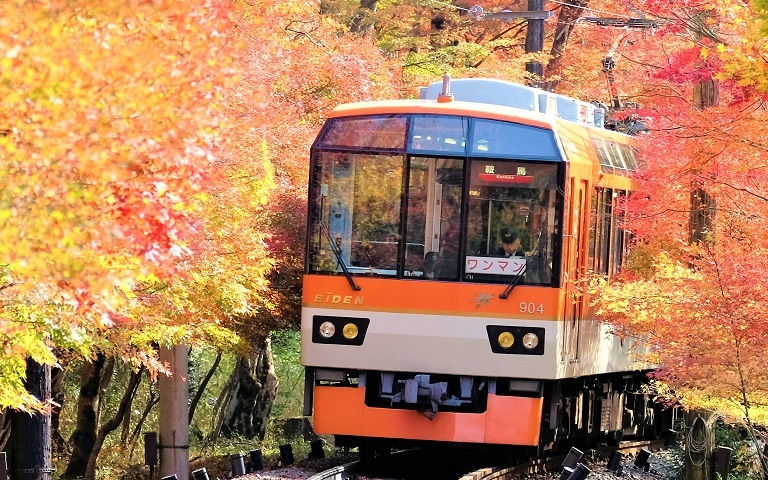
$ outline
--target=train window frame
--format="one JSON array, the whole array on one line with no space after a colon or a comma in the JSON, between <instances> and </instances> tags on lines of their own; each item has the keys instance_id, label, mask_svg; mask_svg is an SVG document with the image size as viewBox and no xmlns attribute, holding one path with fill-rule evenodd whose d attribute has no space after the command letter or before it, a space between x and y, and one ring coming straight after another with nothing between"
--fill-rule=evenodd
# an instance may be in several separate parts
<instances>
[{"instance_id":1,"label":"train window frame","mask_svg":"<svg viewBox=\"0 0 768 480\"><path fill-rule=\"evenodd\" d=\"M403 203L405 211L402 223L403 253L401 278L422 279L461 282L462 266L465 218L465 194L467 158L463 156L409 154L406 161L405 198ZM421 269L413 269L408 257L408 245L418 244L412 236L411 229L415 218L425 221L422 236L425 242L421 262ZM413 163L418 161L423 161L428 172L426 181L423 186L426 190L423 198L417 198L412 194L414 171L424 171L424 168L416 169ZM445 216L446 201L453 200L453 212ZM414 213L421 203L427 207L421 217L417 217ZM451 163L461 163L459 168L452 167ZM440 169L447 177L441 180ZM459 178L458 183L454 177L451 181L450 176Z\"/></svg>"},{"instance_id":2,"label":"train window frame","mask_svg":"<svg viewBox=\"0 0 768 480\"><path fill-rule=\"evenodd\" d=\"M632 193L628 190L596 187L592 191L590 204L589 247L588 265L594 273L610 278L620 272L626 261L629 252L632 235L623 226L626 213L626 199Z\"/></svg>"},{"instance_id":3,"label":"train window frame","mask_svg":"<svg viewBox=\"0 0 768 480\"><path fill-rule=\"evenodd\" d=\"M482 119L464 115L416 114L405 114L363 115L339 117L335 120L343 122L353 120L352 127L359 120L366 121L372 119L395 120L399 130L405 125L405 148L386 148L392 143L358 146L342 146L338 132L329 138L322 133L312 147L311 169L318 170L323 155L382 155L402 158L402 167L398 167L402 181L400 192L399 221L395 265L383 278L411 279L428 278L424 266L418 271L408 265L408 256L413 254L407 232L410 220L409 204L412 196L410 191L411 163L414 157L463 162L459 171L462 178L454 195L460 198L460 219L462 227L458 235L458 263L457 276L438 280L472 283L507 283L510 277L478 279L467 279L465 273L467 258L466 246L469 223L467 204L470 187L469 170L472 161L481 161L549 165L556 164L556 173L554 177L557 187L552 190L554 227L550 237L553 250L548 264L551 275L546 282L537 281L525 283L540 285L555 286L560 282L559 274L562 262L555 253L563 241L561 229L564 201L560 189L566 173L565 165L553 130L505 121ZM498 154L469 155L472 139L479 138L475 133L477 123L498 126L524 133L538 132L544 135L553 146L542 149L540 155L513 156L508 152ZM448 151L414 148L412 127L426 118L426 122L432 126L447 121L464 132L463 147ZM322 222L316 218L317 201L324 187L314 171L310 174L309 197L309 232L305 270L308 274L343 275L341 269L321 269L313 253L319 248L312 245L312 238L317 235ZM356 264L349 271L354 276L379 276L370 269L366 270ZM425 238L424 252L430 239Z\"/></svg>"},{"instance_id":4,"label":"train window frame","mask_svg":"<svg viewBox=\"0 0 768 480\"><path fill-rule=\"evenodd\" d=\"M563 164L537 160L500 158L471 157L467 165L468 175L466 189L463 256L464 262L461 281L471 283L507 283L515 277L508 271L523 271L524 284L550 286L558 283L561 260L557 254L561 247L562 237L560 225L562 221L564 202L561 186L565 176ZM483 208L482 198L479 203L472 201L481 192L473 190L474 180L479 181L480 171L493 175L488 169L489 164L493 165L508 164L511 170L523 174L533 167L541 168L549 178L546 185L540 185L541 195L548 198L547 205L537 203L532 197L527 199L520 197L526 189L517 188L517 199L508 198L516 211L521 202L529 208L521 214L518 210L513 216L519 218L523 214L526 225L531 217L531 227L518 227L518 234L531 233L526 245L521 238L519 249L528 247L530 251L520 250L521 254L506 258L500 251L502 231L512 228L509 217L504 224L494 225L496 220L503 221L501 217L495 220L491 211L492 207L489 200L487 213L472 214L473 209ZM478 243L470 238L472 227L470 219L483 218L479 231L488 230L481 241L485 248L478 247ZM548 230L543 246L550 253L541 255L539 240L533 240L536 221L545 223L538 226L539 233ZM477 262L474 268L487 268L487 272L468 272L470 262ZM484 188L502 188L502 183L489 181ZM506 172L498 174L509 181L516 182ZM528 270L528 264L538 264L540 268ZM526 265L526 270L520 270L522 265ZM502 260L506 265L499 265Z\"/></svg>"},{"instance_id":5,"label":"train window frame","mask_svg":"<svg viewBox=\"0 0 768 480\"><path fill-rule=\"evenodd\" d=\"M621 151L628 168L628 170L633 172L637 170L638 165L635 157L634 152L631 146L626 144L620 144L619 147Z\"/></svg>"},{"instance_id":6,"label":"train window frame","mask_svg":"<svg viewBox=\"0 0 768 480\"><path fill-rule=\"evenodd\" d=\"M613 165L611 162L606 143L603 139L597 138L592 139L597 154L600 165L604 168L609 169L609 171L613 171Z\"/></svg>"},{"instance_id":7,"label":"train window frame","mask_svg":"<svg viewBox=\"0 0 768 480\"><path fill-rule=\"evenodd\" d=\"M610 141L606 143L608 143L611 161L614 167L615 168L622 172L628 170L623 158L618 144L614 141Z\"/></svg>"}]
</instances>

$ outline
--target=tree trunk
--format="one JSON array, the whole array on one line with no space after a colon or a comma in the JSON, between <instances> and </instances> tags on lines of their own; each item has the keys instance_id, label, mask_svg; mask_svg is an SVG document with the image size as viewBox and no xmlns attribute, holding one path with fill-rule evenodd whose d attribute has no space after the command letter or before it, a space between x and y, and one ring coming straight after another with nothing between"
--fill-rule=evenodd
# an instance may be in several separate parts
<instances>
[{"instance_id":1,"label":"tree trunk","mask_svg":"<svg viewBox=\"0 0 768 480\"><path fill-rule=\"evenodd\" d=\"M714 241L717 207L716 200L706 190L695 183L691 196L691 209L689 221L689 240L691 244ZM695 109L700 110L719 105L719 81L714 78L705 78L694 85L692 102ZM710 14L706 10L692 17L691 24L699 28L692 33L697 40L705 36L705 33L711 33L706 21Z\"/></svg>"},{"instance_id":2,"label":"tree trunk","mask_svg":"<svg viewBox=\"0 0 768 480\"><path fill-rule=\"evenodd\" d=\"M85 474L85 480L95 480L96 476L97 459L107 435L119 427L122 422L125 413L129 407L139 385L144 369L142 366L138 371L132 372L129 382L117 410L112 418L102 425L97 434L94 445L91 451Z\"/></svg>"},{"instance_id":3,"label":"tree trunk","mask_svg":"<svg viewBox=\"0 0 768 480\"><path fill-rule=\"evenodd\" d=\"M132 394L128 400L128 403L123 416L122 421L121 443L126 446L130 435L130 430L132 415L132 406L136 396L138 388L134 388ZM132 372L129 382L133 381L133 376L134 372ZM137 387L140 382L140 378L137 385ZM143 371L143 367L142 367L140 371Z\"/></svg>"},{"instance_id":4,"label":"tree trunk","mask_svg":"<svg viewBox=\"0 0 768 480\"><path fill-rule=\"evenodd\" d=\"M207 386L214 374L222 359L222 352L219 351L213 363L202 382L200 384L190 404L188 418L188 423L191 424L197 406Z\"/></svg>"},{"instance_id":5,"label":"tree trunk","mask_svg":"<svg viewBox=\"0 0 768 480\"><path fill-rule=\"evenodd\" d=\"M101 378L99 384L99 398L102 399L106 397L106 393L108 389L115 372L116 359L113 355L106 358L106 362L102 368ZM99 402L96 413L97 419L101 419L101 410L102 404Z\"/></svg>"},{"instance_id":6,"label":"tree trunk","mask_svg":"<svg viewBox=\"0 0 768 480\"><path fill-rule=\"evenodd\" d=\"M47 414L30 414L26 412L13 412L10 440L9 471L13 480L51 480L53 471L52 464L51 417ZM27 391L43 402L51 400L51 373L50 366L39 365L31 359L27 359L26 373L27 377L25 384Z\"/></svg>"},{"instance_id":7,"label":"tree trunk","mask_svg":"<svg viewBox=\"0 0 768 480\"><path fill-rule=\"evenodd\" d=\"M102 371L105 363L105 357L100 352L92 362L85 361L82 365L76 424L76 428L69 441L73 448L68 465L62 477L64 479L80 478L85 475L91 452L96 441L98 422L98 413L100 398L100 388Z\"/></svg>"},{"instance_id":8,"label":"tree trunk","mask_svg":"<svg viewBox=\"0 0 768 480\"><path fill-rule=\"evenodd\" d=\"M9 439L11 431L12 410L8 409L0 410L0 451L5 451L7 443Z\"/></svg>"},{"instance_id":9,"label":"tree trunk","mask_svg":"<svg viewBox=\"0 0 768 480\"><path fill-rule=\"evenodd\" d=\"M263 439L272 407L277 393L278 381L274 369L274 361L271 348L271 342L268 336L259 339L253 344L254 354L249 358L239 358L232 375L235 379L234 391L228 406L222 428L222 434L227 435L237 433L249 439L256 437Z\"/></svg>"},{"instance_id":10,"label":"tree trunk","mask_svg":"<svg viewBox=\"0 0 768 480\"><path fill-rule=\"evenodd\" d=\"M361 0L356 13L351 21L349 26L351 32L362 36L373 30L374 26L374 21L373 14L376 11L378 0Z\"/></svg>"},{"instance_id":11,"label":"tree trunk","mask_svg":"<svg viewBox=\"0 0 768 480\"><path fill-rule=\"evenodd\" d=\"M54 408L51 414L51 419L53 450L55 454L64 455L68 451L68 446L59 429L60 421L60 414L64 406L65 396L65 391L63 385L65 374L64 368L52 368L52 378L51 393L53 400L58 406Z\"/></svg>"},{"instance_id":12,"label":"tree trunk","mask_svg":"<svg viewBox=\"0 0 768 480\"><path fill-rule=\"evenodd\" d=\"M550 55L550 59L546 67L544 77L546 79L542 85L545 90L554 91L560 80L560 76L562 69L562 58L570 36L577 20L581 17L585 10L584 9L588 4L590 0L571 0L571 2L561 5L559 13Z\"/></svg>"}]
</instances>

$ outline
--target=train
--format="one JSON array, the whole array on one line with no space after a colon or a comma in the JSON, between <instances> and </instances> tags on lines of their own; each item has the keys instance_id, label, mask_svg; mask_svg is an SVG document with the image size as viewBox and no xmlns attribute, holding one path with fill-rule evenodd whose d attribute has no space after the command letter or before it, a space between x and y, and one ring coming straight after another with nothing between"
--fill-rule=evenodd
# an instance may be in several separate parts
<instances>
[{"instance_id":1,"label":"train","mask_svg":"<svg viewBox=\"0 0 768 480\"><path fill-rule=\"evenodd\" d=\"M619 337L596 319L588 296L581 287L588 273L615 276L626 259L633 239L623 225L626 197L633 189L633 176L640 166L634 137L603 128L605 110L591 103L498 79L452 79L448 76L423 88L419 99L371 101L340 105L331 112L310 150L306 263L302 283L301 360L305 370L304 415L312 416L315 433L333 435L337 446L358 447L365 459L394 447L436 444L482 445L544 453L575 441L613 442L629 437L661 437L671 424L670 413L655 403L645 383L654 366L642 362L643 339Z\"/></svg>"}]
</instances>

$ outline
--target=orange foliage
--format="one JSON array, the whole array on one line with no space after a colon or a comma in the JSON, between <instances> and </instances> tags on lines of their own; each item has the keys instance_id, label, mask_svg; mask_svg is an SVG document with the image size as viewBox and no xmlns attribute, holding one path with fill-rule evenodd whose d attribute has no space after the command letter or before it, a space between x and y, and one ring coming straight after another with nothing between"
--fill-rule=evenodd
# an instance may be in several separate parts
<instances>
[{"instance_id":1,"label":"orange foliage","mask_svg":"<svg viewBox=\"0 0 768 480\"><path fill-rule=\"evenodd\" d=\"M664 16L670 23L653 37L646 38L641 52L633 48L621 60L633 62L633 78L622 77L622 82L632 82L641 108L637 111L648 128L641 143L647 167L639 176L640 188L630 199L628 225L644 248L635 250L636 265L653 265L649 268L631 269L602 287L601 314L624 334L648 336L656 347L655 354L665 367L658 375L676 388L688 405L710 405L739 410L741 416L754 414L750 407L767 404L768 382L764 367L768 362L768 309L763 295L768 287L768 238L764 233L768 227L768 141L764 127L768 119L762 96L768 77L765 61L746 60L750 48L765 52L765 42L757 37L753 9L727 1L706 4L707 11L697 18L682 8L669 11L669 3L648 1L643 3L648 10ZM712 223L703 230L704 243L690 245L690 212L695 189L704 190L715 202L707 212ZM719 103L704 109L694 98L697 83L718 78Z\"/></svg>"},{"instance_id":2,"label":"orange foliage","mask_svg":"<svg viewBox=\"0 0 768 480\"><path fill-rule=\"evenodd\" d=\"M126 362L147 364L152 372L162 370L154 355L154 343L213 342L230 349L239 338L231 332L269 329L255 320L276 309L266 276L281 260L300 265L301 224L308 148L328 109L344 101L369 99L399 90L398 81L369 40L340 35L345 30L299 2L250 2L58 1L29 2L14 0L0 4L0 232L0 340L5 350L0 365L0 406L41 407L25 394L22 384L25 357L55 364L58 349L73 349L85 356L97 348L123 357ZM273 252L293 252L276 260Z\"/></svg>"},{"instance_id":3,"label":"orange foliage","mask_svg":"<svg viewBox=\"0 0 768 480\"><path fill-rule=\"evenodd\" d=\"M54 347L76 348L85 353L94 345L109 346L102 335L109 330L141 327L141 318L129 315L132 302L129 292L142 277L170 279L184 271L180 260L193 253L195 195L218 176L213 154L218 145L214 133L225 119L221 106L221 96L232 80L227 32L231 28L230 9L220 2L175 2L161 8L151 1L54 1L28 2L14 0L0 4L0 219L0 272L2 276L0 338L7 349L0 364L0 406L27 406L20 383L25 356L52 364Z\"/></svg>"}]
</instances>

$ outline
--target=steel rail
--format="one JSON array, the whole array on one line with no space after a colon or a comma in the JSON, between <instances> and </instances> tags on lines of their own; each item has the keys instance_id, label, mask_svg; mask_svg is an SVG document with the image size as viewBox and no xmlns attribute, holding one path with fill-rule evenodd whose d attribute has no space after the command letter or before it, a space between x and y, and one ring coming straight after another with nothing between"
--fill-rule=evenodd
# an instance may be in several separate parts
<instances>
[{"instance_id":1,"label":"steel rail","mask_svg":"<svg viewBox=\"0 0 768 480\"><path fill-rule=\"evenodd\" d=\"M360 460L333 467L309 477L307 480L344 480L357 478L361 473L361 463Z\"/></svg>"}]
</instances>

